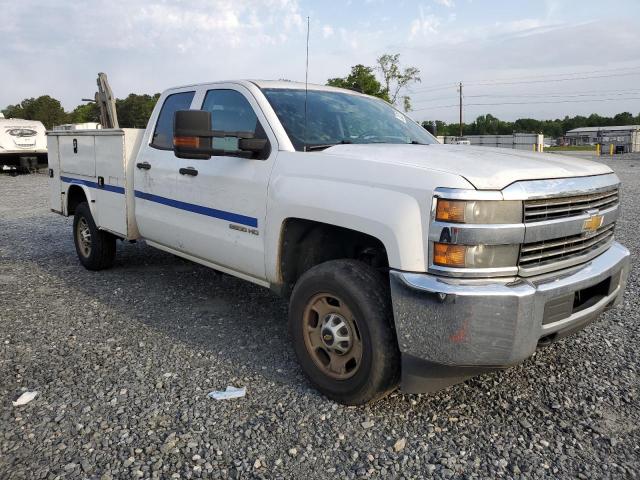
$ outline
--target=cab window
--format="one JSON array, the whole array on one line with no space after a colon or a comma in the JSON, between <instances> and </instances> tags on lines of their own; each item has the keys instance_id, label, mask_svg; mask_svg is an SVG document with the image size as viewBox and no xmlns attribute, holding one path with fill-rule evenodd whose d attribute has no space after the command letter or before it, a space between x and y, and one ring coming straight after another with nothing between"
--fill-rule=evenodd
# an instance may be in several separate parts
<instances>
[{"instance_id":1,"label":"cab window","mask_svg":"<svg viewBox=\"0 0 640 480\"><path fill-rule=\"evenodd\" d=\"M259 121L253 108L245 97L239 91L224 89L208 90L203 103L202 110L210 112L212 129L217 131L232 132L242 132L251 133L255 138L266 139L266 134ZM238 151L238 137L231 136L223 138L214 137L212 147L232 153ZM258 158L265 158L269 155L265 151L266 155L259 155Z\"/></svg>"},{"instance_id":2,"label":"cab window","mask_svg":"<svg viewBox=\"0 0 640 480\"><path fill-rule=\"evenodd\" d=\"M152 139L151 146L160 149L165 149L169 150L173 149L173 129L174 115L177 110L189 110L195 93L194 91L171 94L167 96L161 109Z\"/></svg>"}]
</instances>

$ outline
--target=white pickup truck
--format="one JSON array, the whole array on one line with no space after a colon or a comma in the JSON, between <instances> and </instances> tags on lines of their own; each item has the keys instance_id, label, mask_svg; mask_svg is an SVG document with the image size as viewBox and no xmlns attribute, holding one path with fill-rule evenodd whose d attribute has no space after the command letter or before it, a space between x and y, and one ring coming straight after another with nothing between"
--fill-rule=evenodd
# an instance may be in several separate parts
<instances>
[{"instance_id":1,"label":"white pickup truck","mask_svg":"<svg viewBox=\"0 0 640 480\"><path fill-rule=\"evenodd\" d=\"M619 208L619 178L605 165L577 159L485 147L441 145L425 130L384 101L354 92L329 87L270 81L233 81L172 88L162 94L145 130L111 129L48 133L51 210L73 218L73 237L81 264L94 271L114 265L116 239L145 241L149 245L277 291L290 301L289 325L294 349L304 372L319 390L336 401L354 405L371 401L400 386L406 392L430 392L481 373L521 363L539 347L583 327L621 299L629 270L629 251L613 239Z\"/></svg>"}]
</instances>

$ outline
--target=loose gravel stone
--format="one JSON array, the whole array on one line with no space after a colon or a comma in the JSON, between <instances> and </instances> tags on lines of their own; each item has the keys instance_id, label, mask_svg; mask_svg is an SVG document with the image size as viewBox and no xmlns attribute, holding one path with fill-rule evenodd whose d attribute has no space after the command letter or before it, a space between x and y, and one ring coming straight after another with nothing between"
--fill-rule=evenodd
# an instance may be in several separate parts
<instances>
[{"instance_id":1,"label":"loose gravel stone","mask_svg":"<svg viewBox=\"0 0 640 480\"><path fill-rule=\"evenodd\" d=\"M394 451L397 452L403 451L406 445L406 440L405 438L401 438L396 441L393 447Z\"/></svg>"},{"instance_id":2,"label":"loose gravel stone","mask_svg":"<svg viewBox=\"0 0 640 480\"><path fill-rule=\"evenodd\" d=\"M521 365L485 375L430 395L407 395L396 393L372 405L348 409L321 396L305 381L288 341L286 302L264 289L153 249L144 243L118 244L118 257L112 270L88 272L77 261L71 234L72 219L49 213L47 175L0 177L0 400L0 479L242 478L548 478L640 478L639 388L640 288L637 264L640 253L640 159L616 156L610 163L624 182L622 215L615 236L632 251L632 270L623 303L581 332L541 350ZM208 391L225 389L227 385L247 387L246 397L220 403L207 398ZM17 410L9 403L26 390L40 393L33 401ZM400 438L406 441L403 449L392 448Z\"/></svg>"}]
</instances>

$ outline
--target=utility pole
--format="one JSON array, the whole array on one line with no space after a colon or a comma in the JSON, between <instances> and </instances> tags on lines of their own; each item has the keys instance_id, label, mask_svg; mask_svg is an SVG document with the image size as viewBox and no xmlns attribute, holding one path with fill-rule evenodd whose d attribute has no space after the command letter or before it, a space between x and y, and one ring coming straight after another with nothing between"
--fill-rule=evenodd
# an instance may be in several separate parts
<instances>
[{"instance_id":1,"label":"utility pole","mask_svg":"<svg viewBox=\"0 0 640 480\"><path fill-rule=\"evenodd\" d=\"M459 84L459 136L462 137L463 135L463 117L462 108L463 110L462 103L462 93L463 85L461 81Z\"/></svg>"}]
</instances>

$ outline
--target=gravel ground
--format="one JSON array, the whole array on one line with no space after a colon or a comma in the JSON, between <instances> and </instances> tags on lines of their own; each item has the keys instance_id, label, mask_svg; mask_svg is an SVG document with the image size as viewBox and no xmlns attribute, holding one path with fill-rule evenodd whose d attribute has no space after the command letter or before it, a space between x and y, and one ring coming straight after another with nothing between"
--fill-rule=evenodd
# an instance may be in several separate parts
<instances>
[{"instance_id":1,"label":"gravel ground","mask_svg":"<svg viewBox=\"0 0 640 480\"><path fill-rule=\"evenodd\" d=\"M395 395L363 408L345 407L328 401L309 386L298 367L287 339L285 303L268 291L139 244L119 244L116 268L98 273L86 271L77 262L71 236L71 221L48 212L46 176L0 177L0 479L123 478L360 478L483 477L640 478L639 336L638 268L633 268L623 305L575 336L541 350L523 365L474 379L433 395ZM632 250L635 264L640 245L637 229L640 218L640 158L618 157L611 163L625 183L624 211L616 236ZM220 402L205 397L208 392L229 385L248 387L246 398ZM26 406L13 407L11 403L25 390L38 390L38 397Z\"/></svg>"}]
</instances>

